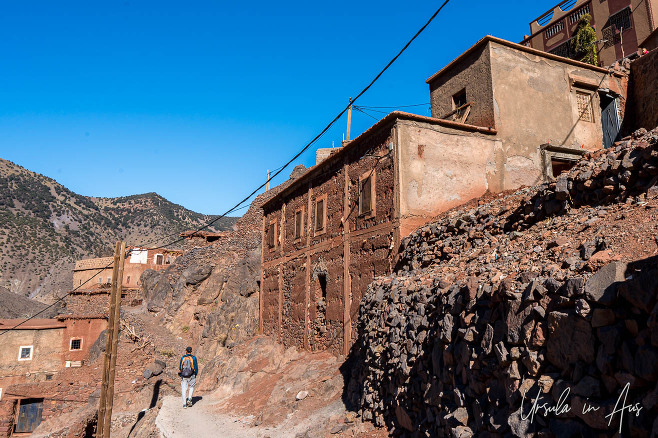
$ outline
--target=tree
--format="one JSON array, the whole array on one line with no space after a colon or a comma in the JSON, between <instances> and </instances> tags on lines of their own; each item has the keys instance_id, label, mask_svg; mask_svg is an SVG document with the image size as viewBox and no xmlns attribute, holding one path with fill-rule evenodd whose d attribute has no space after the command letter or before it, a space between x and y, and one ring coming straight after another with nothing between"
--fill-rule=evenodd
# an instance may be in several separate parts
<instances>
[{"instance_id":1,"label":"tree","mask_svg":"<svg viewBox=\"0 0 658 438\"><path fill-rule=\"evenodd\" d=\"M597 39L595 30L591 25L591 17L589 14L585 14L579 21L576 29L575 36L572 43L572 48L577 57L580 61L594 65L598 65L597 47L596 46Z\"/></svg>"}]
</instances>

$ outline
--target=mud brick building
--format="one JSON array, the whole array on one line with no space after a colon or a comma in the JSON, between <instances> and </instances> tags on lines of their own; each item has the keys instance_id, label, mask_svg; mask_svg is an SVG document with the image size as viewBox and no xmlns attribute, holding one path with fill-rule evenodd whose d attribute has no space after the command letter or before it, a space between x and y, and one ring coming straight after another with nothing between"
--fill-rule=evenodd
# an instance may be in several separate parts
<instances>
[{"instance_id":1,"label":"mud brick building","mask_svg":"<svg viewBox=\"0 0 658 438\"><path fill-rule=\"evenodd\" d=\"M200 231L191 230L179 234L181 238L185 239L184 244L185 252L195 248L200 248L208 246L221 239L227 237L230 232L216 232Z\"/></svg>"},{"instance_id":2,"label":"mud brick building","mask_svg":"<svg viewBox=\"0 0 658 438\"><path fill-rule=\"evenodd\" d=\"M139 280L142 273L148 269L159 270L165 270L176 258L182 254L182 251L161 248L153 249L142 249L134 247L128 247L131 251L130 255L126 258L124 265L123 288L140 288ZM104 257L100 258L86 259L76 261L73 273L73 288L79 287L83 284L87 288L94 284L101 285L110 283L111 281L113 266L113 257ZM90 283L84 284L93 277Z\"/></svg>"},{"instance_id":3,"label":"mud brick building","mask_svg":"<svg viewBox=\"0 0 658 438\"><path fill-rule=\"evenodd\" d=\"M59 374L69 368L83 367L91 348L107 325L107 318L102 315L77 316L73 315L62 315L55 319L33 319L4 334L0 350L0 437L9 436L18 436L32 432L43 419L62 413L63 402L72 395L68 393L66 398L61 396L64 391L77 392L79 388L59 385ZM0 320L0 332L13 327L24 320Z\"/></svg>"},{"instance_id":4,"label":"mud brick building","mask_svg":"<svg viewBox=\"0 0 658 438\"><path fill-rule=\"evenodd\" d=\"M574 58L578 56L572 49L571 42L574 37L578 22L583 15L588 14L592 17L592 24L596 31L600 65L608 66L619 60L636 52L641 43L658 27L658 0L565 0L530 23L530 35L525 37L522 44L560 56Z\"/></svg>"},{"instance_id":5,"label":"mud brick building","mask_svg":"<svg viewBox=\"0 0 658 438\"><path fill-rule=\"evenodd\" d=\"M610 145L618 134L627 79L624 75L488 36L426 81L430 87L432 118L394 111L351 142L324 158L262 207L264 211L260 311L260 332L278 338L282 343L313 350L326 349L343 354L349 351L360 301L374 277L390 273L395 265L402 238L440 213L489 192L498 192L547 180L567 169L583 154ZM613 121L606 127L601 118L606 110Z\"/></svg>"}]
</instances>

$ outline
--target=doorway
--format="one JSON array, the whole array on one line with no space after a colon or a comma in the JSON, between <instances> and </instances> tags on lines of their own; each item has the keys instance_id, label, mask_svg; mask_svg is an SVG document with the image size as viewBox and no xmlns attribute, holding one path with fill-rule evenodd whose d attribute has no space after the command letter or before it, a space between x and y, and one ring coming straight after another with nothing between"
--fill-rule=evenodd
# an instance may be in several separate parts
<instances>
[{"instance_id":1,"label":"doorway","mask_svg":"<svg viewBox=\"0 0 658 438\"><path fill-rule=\"evenodd\" d=\"M617 141L619 135L620 127L619 110L617 98L611 94L605 93L601 93L600 97L601 107L601 116L603 135L603 142L604 148L609 148L613 146L615 141Z\"/></svg>"}]
</instances>

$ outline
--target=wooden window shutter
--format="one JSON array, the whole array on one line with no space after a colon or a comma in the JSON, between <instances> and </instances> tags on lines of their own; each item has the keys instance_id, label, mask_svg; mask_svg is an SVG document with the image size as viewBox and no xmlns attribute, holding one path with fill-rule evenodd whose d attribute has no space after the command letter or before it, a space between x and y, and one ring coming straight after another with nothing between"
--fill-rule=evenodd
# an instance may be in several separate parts
<instances>
[{"instance_id":1,"label":"wooden window shutter","mask_svg":"<svg viewBox=\"0 0 658 438\"><path fill-rule=\"evenodd\" d=\"M316 201L316 231L320 231L324 229L324 199L323 199Z\"/></svg>"},{"instance_id":2,"label":"wooden window shutter","mask_svg":"<svg viewBox=\"0 0 658 438\"><path fill-rule=\"evenodd\" d=\"M299 238L301 237L302 227L302 211L297 211L295 214L295 229L294 236L295 238Z\"/></svg>"},{"instance_id":3,"label":"wooden window shutter","mask_svg":"<svg viewBox=\"0 0 658 438\"><path fill-rule=\"evenodd\" d=\"M372 199L372 178L373 177L369 176L363 180L362 179L361 186L361 191L360 196L361 200L360 211L361 214L368 213L372 211L372 207L371 203Z\"/></svg>"},{"instance_id":4,"label":"wooden window shutter","mask_svg":"<svg viewBox=\"0 0 658 438\"><path fill-rule=\"evenodd\" d=\"M269 225L268 234L267 232L268 246L270 248L274 248L275 244L275 225L276 224L272 223Z\"/></svg>"}]
</instances>

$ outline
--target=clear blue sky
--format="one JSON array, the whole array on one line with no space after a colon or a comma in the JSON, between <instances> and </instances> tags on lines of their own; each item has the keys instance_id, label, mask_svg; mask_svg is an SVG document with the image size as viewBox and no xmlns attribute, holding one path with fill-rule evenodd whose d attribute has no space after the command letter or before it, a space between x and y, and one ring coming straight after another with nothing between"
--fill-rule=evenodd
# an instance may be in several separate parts
<instances>
[{"instance_id":1,"label":"clear blue sky","mask_svg":"<svg viewBox=\"0 0 658 438\"><path fill-rule=\"evenodd\" d=\"M400 1L380 0L316 2L133 1L62 1L0 0L0 157L50 177L81 195L113 197L154 191L190 209L207 214L221 214L265 180L266 170L280 167L317 133L362 89L437 9L442 1ZM448 6L358 104L374 106L394 106L430 102L426 79L487 33L518 43L528 31L529 22L556 4L558 0L508 1L452 0ZM339 145L346 125L344 117L315 147L331 147L332 141ZM353 138L376 121L355 111L353 118ZM294 164L314 165L315 146ZM418 107L413 112L429 116L428 107ZM275 184L287 178L292 168L286 170Z\"/></svg>"}]
</instances>

